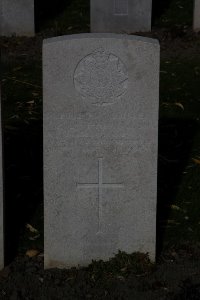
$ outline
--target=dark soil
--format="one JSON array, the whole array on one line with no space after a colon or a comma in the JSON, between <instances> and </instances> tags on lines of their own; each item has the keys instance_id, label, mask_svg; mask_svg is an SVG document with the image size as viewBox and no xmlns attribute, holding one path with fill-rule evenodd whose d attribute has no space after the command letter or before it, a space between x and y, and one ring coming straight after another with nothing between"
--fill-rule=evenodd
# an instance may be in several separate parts
<instances>
[{"instance_id":1,"label":"dark soil","mask_svg":"<svg viewBox=\"0 0 200 300\"><path fill-rule=\"evenodd\" d=\"M200 300L200 245L195 247L185 244L177 251L173 248L163 253L156 265L153 265L148 261L147 256L140 254L127 255L121 252L109 262L93 262L88 268L64 270L54 269L44 271L42 256L31 258L24 256L20 256L0 273L0 299L4 299L15 300L20 299L25 300L38 299L54 300L67 299L72 300L81 299L121 299L119 300L134 299L141 300L145 299L172 300Z\"/></svg>"},{"instance_id":2,"label":"dark soil","mask_svg":"<svg viewBox=\"0 0 200 300\"><path fill-rule=\"evenodd\" d=\"M153 266L149 261L147 256L139 253L130 255L119 253L108 262L93 262L88 268L64 270L54 269L43 271L43 210L42 135L42 39L53 36L85 32L89 32L89 0L75 0L65 1L61 0L58 9L54 9L53 1L48 2L50 9L49 15L45 10L46 4L36 0L36 38L1 38L2 113L3 121L5 192L5 239L6 267L0 274L0 299L18 300L95 299L124 299L195 300L200 299L200 194L200 93L199 89L200 75L200 34L192 32L192 0L153 0L153 29L151 33L144 33L140 35L156 38L161 42L160 96L158 176L157 261Z\"/></svg>"}]
</instances>

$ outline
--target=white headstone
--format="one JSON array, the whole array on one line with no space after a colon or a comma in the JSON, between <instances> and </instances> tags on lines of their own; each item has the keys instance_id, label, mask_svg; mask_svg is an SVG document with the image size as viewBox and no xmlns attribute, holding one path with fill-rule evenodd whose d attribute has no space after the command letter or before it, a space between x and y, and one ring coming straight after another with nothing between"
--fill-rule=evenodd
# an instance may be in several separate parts
<instances>
[{"instance_id":1,"label":"white headstone","mask_svg":"<svg viewBox=\"0 0 200 300\"><path fill-rule=\"evenodd\" d=\"M195 0L194 9L194 21L193 25L194 31L200 31L200 0Z\"/></svg>"},{"instance_id":2,"label":"white headstone","mask_svg":"<svg viewBox=\"0 0 200 300\"><path fill-rule=\"evenodd\" d=\"M45 40L43 45L44 119L44 159L45 235L45 268L58 267L85 266L93 260L101 259L106 260L121 250L130 253L135 251L148 252L151 259L155 260L156 222L157 158L158 118L159 78L159 45L156 40L134 36L111 34L82 34L49 39Z\"/></svg>"},{"instance_id":3,"label":"white headstone","mask_svg":"<svg viewBox=\"0 0 200 300\"><path fill-rule=\"evenodd\" d=\"M34 36L34 0L1 0L0 9L0 35L3 36Z\"/></svg>"},{"instance_id":4,"label":"white headstone","mask_svg":"<svg viewBox=\"0 0 200 300\"><path fill-rule=\"evenodd\" d=\"M3 216L3 179L2 162L2 136L1 119L1 93L0 95L0 271L4 266L4 226L3 221L4 223Z\"/></svg>"},{"instance_id":5,"label":"white headstone","mask_svg":"<svg viewBox=\"0 0 200 300\"><path fill-rule=\"evenodd\" d=\"M152 0L90 0L91 22L91 32L106 32L125 33L142 32L147 31L151 31L152 5Z\"/></svg>"}]
</instances>

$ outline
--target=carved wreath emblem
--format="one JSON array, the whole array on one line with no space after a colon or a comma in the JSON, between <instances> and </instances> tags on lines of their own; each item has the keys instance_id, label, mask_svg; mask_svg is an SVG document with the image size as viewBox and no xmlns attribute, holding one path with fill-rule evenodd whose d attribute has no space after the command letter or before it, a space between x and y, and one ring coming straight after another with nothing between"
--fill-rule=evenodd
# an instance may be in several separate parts
<instances>
[{"instance_id":1,"label":"carved wreath emblem","mask_svg":"<svg viewBox=\"0 0 200 300\"><path fill-rule=\"evenodd\" d=\"M120 58L113 54L105 51L104 49L100 48L95 51L82 59L77 66L75 70L74 77L74 84L77 91L86 99L92 100L92 104L103 105L110 104L115 102L119 97L126 93L128 85L128 76L126 68L124 64L120 59Z\"/></svg>"}]
</instances>

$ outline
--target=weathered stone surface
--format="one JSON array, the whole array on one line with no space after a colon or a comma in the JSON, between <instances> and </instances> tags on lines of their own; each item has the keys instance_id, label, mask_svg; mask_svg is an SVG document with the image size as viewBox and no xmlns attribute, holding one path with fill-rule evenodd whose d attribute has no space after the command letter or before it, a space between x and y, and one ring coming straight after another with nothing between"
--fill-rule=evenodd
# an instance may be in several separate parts
<instances>
[{"instance_id":1,"label":"weathered stone surface","mask_svg":"<svg viewBox=\"0 0 200 300\"><path fill-rule=\"evenodd\" d=\"M33 36L34 34L34 0L1 0L0 9L1 20L0 21L1 22L0 27L0 35L3 36L14 36L12 35L21 36Z\"/></svg>"},{"instance_id":2,"label":"weathered stone surface","mask_svg":"<svg viewBox=\"0 0 200 300\"><path fill-rule=\"evenodd\" d=\"M2 137L1 120L1 93L0 95L0 271L4 266L4 236L3 213L3 179L2 162Z\"/></svg>"},{"instance_id":3,"label":"weathered stone surface","mask_svg":"<svg viewBox=\"0 0 200 300\"><path fill-rule=\"evenodd\" d=\"M89 264L93 260L102 259L106 260L121 250L130 253L136 251L149 252L151 259L155 259L156 221L157 159L157 148L159 81L159 45L157 41L151 39L133 36L112 34L82 34L49 39L45 40L43 45L44 95L44 170L45 222L45 267L66 267Z\"/></svg>"},{"instance_id":4,"label":"weathered stone surface","mask_svg":"<svg viewBox=\"0 0 200 300\"><path fill-rule=\"evenodd\" d=\"M151 20L152 4L152 0L90 0L91 11L91 32L104 32L125 33L142 32L147 31L151 31Z\"/></svg>"},{"instance_id":5,"label":"weathered stone surface","mask_svg":"<svg viewBox=\"0 0 200 300\"><path fill-rule=\"evenodd\" d=\"M193 25L194 31L200 31L200 0L195 0L194 9L194 21Z\"/></svg>"}]
</instances>

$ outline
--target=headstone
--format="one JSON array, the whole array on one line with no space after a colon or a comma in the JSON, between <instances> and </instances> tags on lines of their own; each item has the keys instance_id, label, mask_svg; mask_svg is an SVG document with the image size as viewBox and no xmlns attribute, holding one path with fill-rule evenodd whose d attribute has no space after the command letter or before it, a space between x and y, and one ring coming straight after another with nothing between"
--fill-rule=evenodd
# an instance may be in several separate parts
<instances>
[{"instance_id":1,"label":"headstone","mask_svg":"<svg viewBox=\"0 0 200 300\"><path fill-rule=\"evenodd\" d=\"M34 34L34 0L1 0L0 9L1 16L0 33L1 36L33 36Z\"/></svg>"},{"instance_id":2,"label":"headstone","mask_svg":"<svg viewBox=\"0 0 200 300\"><path fill-rule=\"evenodd\" d=\"M147 31L151 31L151 24L152 0L90 0L91 22L91 32L105 32L124 33L143 32Z\"/></svg>"},{"instance_id":3,"label":"headstone","mask_svg":"<svg viewBox=\"0 0 200 300\"><path fill-rule=\"evenodd\" d=\"M152 39L134 36L111 34L80 34L49 39L45 40L43 45L44 119L44 168L45 244L45 268L58 267L86 266L93 260L101 259L106 260L113 256L120 250L129 253L136 251L148 252L151 259L155 260L156 220L157 161L159 77L159 45L157 41Z\"/></svg>"},{"instance_id":4,"label":"headstone","mask_svg":"<svg viewBox=\"0 0 200 300\"><path fill-rule=\"evenodd\" d=\"M4 266L4 237L3 214L3 180L2 163L2 137L1 120L1 93L0 95L0 271Z\"/></svg>"},{"instance_id":5,"label":"headstone","mask_svg":"<svg viewBox=\"0 0 200 300\"><path fill-rule=\"evenodd\" d=\"M195 0L194 9L194 21L193 25L194 31L200 31L200 0Z\"/></svg>"}]
</instances>

